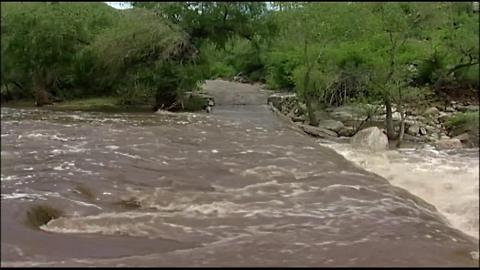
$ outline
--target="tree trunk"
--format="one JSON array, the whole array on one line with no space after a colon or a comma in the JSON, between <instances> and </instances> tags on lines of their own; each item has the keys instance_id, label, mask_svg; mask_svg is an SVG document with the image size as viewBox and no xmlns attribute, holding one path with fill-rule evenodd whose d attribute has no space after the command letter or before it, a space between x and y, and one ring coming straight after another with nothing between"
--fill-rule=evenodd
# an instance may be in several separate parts
<instances>
[{"instance_id":1,"label":"tree trunk","mask_svg":"<svg viewBox=\"0 0 480 270\"><path fill-rule=\"evenodd\" d=\"M1 102L3 105L3 103L8 101L12 99L10 91L8 87L8 83L5 83L4 85L6 92L5 90L5 94L2 93L1 96L0 104Z\"/></svg>"},{"instance_id":2,"label":"tree trunk","mask_svg":"<svg viewBox=\"0 0 480 270\"><path fill-rule=\"evenodd\" d=\"M315 111L312 104L312 100L309 95L306 95L305 97L305 101L307 109L308 117L309 117L309 121L310 125L315 126L319 125L318 124L318 119L316 119Z\"/></svg>"},{"instance_id":3,"label":"tree trunk","mask_svg":"<svg viewBox=\"0 0 480 270\"><path fill-rule=\"evenodd\" d=\"M48 95L46 87L47 84L45 80L46 80L46 76L45 76L41 73L34 75L34 79L35 95L36 106L40 107L44 105L51 104L51 103L48 98Z\"/></svg>"},{"instance_id":4,"label":"tree trunk","mask_svg":"<svg viewBox=\"0 0 480 270\"><path fill-rule=\"evenodd\" d=\"M400 107L401 120L399 133L398 138L398 142L397 140L396 147L399 148L403 140L405 130L405 126L406 112L401 108Z\"/></svg>"},{"instance_id":5,"label":"tree trunk","mask_svg":"<svg viewBox=\"0 0 480 270\"><path fill-rule=\"evenodd\" d=\"M389 139L393 139L394 137L394 130L393 123L391 101L389 96L385 96L384 100L386 108L386 123L387 135Z\"/></svg>"},{"instance_id":6,"label":"tree trunk","mask_svg":"<svg viewBox=\"0 0 480 270\"><path fill-rule=\"evenodd\" d=\"M319 125L318 124L318 120L316 118L315 114L315 110L313 107L312 102L312 98L310 95L308 87L310 79L310 67L308 67L307 70L305 77L304 84L304 96L310 125L315 126Z\"/></svg>"}]
</instances>

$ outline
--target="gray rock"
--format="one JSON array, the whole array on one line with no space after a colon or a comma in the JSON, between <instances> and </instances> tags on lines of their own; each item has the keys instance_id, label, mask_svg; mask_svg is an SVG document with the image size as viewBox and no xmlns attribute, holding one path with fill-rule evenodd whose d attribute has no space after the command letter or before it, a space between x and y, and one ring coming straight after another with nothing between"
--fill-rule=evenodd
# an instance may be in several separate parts
<instances>
[{"instance_id":1,"label":"gray rock","mask_svg":"<svg viewBox=\"0 0 480 270\"><path fill-rule=\"evenodd\" d=\"M426 132L429 133L438 133L439 129L438 128L434 126L433 126L428 125L424 126Z\"/></svg>"},{"instance_id":2,"label":"gray rock","mask_svg":"<svg viewBox=\"0 0 480 270\"><path fill-rule=\"evenodd\" d=\"M427 129L426 131L425 127L420 127L419 133L421 134L419 135L427 135Z\"/></svg>"},{"instance_id":3,"label":"gray rock","mask_svg":"<svg viewBox=\"0 0 480 270\"><path fill-rule=\"evenodd\" d=\"M392 119L395 121L400 121L401 119L401 114L398 112L393 112L392 115Z\"/></svg>"},{"instance_id":4,"label":"gray rock","mask_svg":"<svg viewBox=\"0 0 480 270\"><path fill-rule=\"evenodd\" d=\"M267 100L267 104L272 103L273 106L283 112L284 108L287 103L291 103L296 102L297 99L295 94L280 93L276 93L269 96L268 96Z\"/></svg>"},{"instance_id":5,"label":"gray rock","mask_svg":"<svg viewBox=\"0 0 480 270\"><path fill-rule=\"evenodd\" d=\"M298 103L298 105L299 109L303 111L303 112L307 112L307 108L305 103Z\"/></svg>"},{"instance_id":6,"label":"gray rock","mask_svg":"<svg viewBox=\"0 0 480 270\"><path fill-rule=\"evenodd\" d=\"M292 121L297 122L304 122L305 120L305 115L299 115L301 116L296 116L292 117Z\"/></svg>"},{"instance_id":7,"label":"gray rock","mask_svg":"<svg viewBox=\"0 0 480 270\"><path fill-rule=\"evenodd\" d=\"M408 134L404 134L403 140L404 139L405 141L418 142L425 142L428 140L424 137L417 136L413 136Z\"/></svg>"},{"instance_id":8,"label":"gray rock","mask_svg":"<svg viewBox=\"0 0 480 270\"><path fill-rule=\"evenodd\" d=\"M330 114L331 117L337 120L344 121L361 120L365 117L366 113L365 109L357 106L342 106L334 109Z\"/></svg>"},{"instance_id":9,"label":"gray rock","mask_svg":"<svg viewBox=\"0 0 480 270\"><path fill-rule=\"evenodd\" d=\"M350 137L354 135L355 133L355 129L352 127L348 126L344 126L338 131L338 135L344 137Z\"/></svg>"},{"instance_id":10,"label":"gray rock","mask_svg":"<svg viewBox=\"0 0 480 270\"><path fill-rule=\"evenodd\" d=\"M414 125L409 126L409 128L408 128L406 133L413 136L417 136L419 133L420 127L418 125L414 124Z\"/></svg>"},{"instance_id":11,"label":"gray rock","mask_svg":"<svg viewBox=\"0 0 480 270\"><path fill-rule=\"evenodd\" d=\"M442 139L450 139L452 138L445 134L438 134L440 138L440 139L444 140Z\"/></svg>"},{"instance_id":12,"label":"gray rock","mask_svg":"<svg viewBox=\"0 0 480 270\"><path fill-rule=\"evenodd\" d=\"M376 127L370 127L360 131L351 138L351 143L353 146L367 148L371 150L376 151L384 150L388 149L388 139L386 135L383 131Z\"/></svg>"},{"instance_id":13,"label":"gray rock","mask_svg":"<svg viewBox=\"0 0 480 270\"><path fill-rule=\"evenodd\" d=\"M460 105L457 106L457 110L458 110L462 112L474 112L479 111L479 106L471 105L464 106Z\"/></svg>"},{"instance_id":14,"label":"gray rock","mask_svg":"<svg viewBox=\"0 0 480 270\"><path fill-rule=\"evenodd\" d=\"M386 114L381 114L383 115L374 115L372 118L373 121L385 121L386 119ZM401 114L398 112L393 112L392 115L392 120L397 122L401 120Z\"/></svg>"},{"instance_id":15,"label":"gray rock","mask_svg":"<svg viewBox=\"0 0 480 270\"><path fill-rule=\"evenodd\" d=\"M452 138L453 139L457 139L461 141L463 143L467 143L469 142L471 138L469 134L468 133L465 133L461 134Z\"/></svg>"},{"instance_id":16,"label":"gray rock","mask_svg":"<svg viewBox=\"0 0 480 270\"><path fill-rule=\"evenodd\" d=\"M432 107L427 109L426 109L423 114L423 115L430 116L434 116L439 114L440 112L436 107Z\"/></svg>"},{"instance_id":17,"label":"gray rock","mask_svg":"<svg viewBox=\"0 0 480 270\"><path fill-rule=\"evenodd\" d=\"M338 136L336 132L330 130L312 126L308 125L300 124L298 126L305 132L315 137L326 138L332 137L336 137Z\"/></svg>"},{"instance_id":18,"label":"gray rock","mask_svg":"<svg viewBox=\"0 0 480 270\"><path fill-rule=\"evenodd\" d=\"M344 124L342 122L334 120L320 120L318 126L320 128L331 130L337 132L344 127Z\"/></svg>"},{"instance_id":19,"label":"gray rock","mask_svg":"<svg viewBox=\"0 0 480 270\"><path fill-rule=\"evenodd\" d=\"M443 112L440 112L440 115L438 116L438 120L442 123L446 122L451 116L451 114Z\"/></svg>"},{"instance_id":20,"label":"gray rock","mask_svg":"<svg viewBox=\"0 0 480 270\"><path fill-rule=\"evenodd\" d=\"M451 139L442 139L435 142L435 145L437 149L445 150L446 149L454 149L463 148L462 143L459 139L453 138Z\"/></svg>"},{"instance_id":21,"label":"gray rock","mask_svg":"<svg viewBox=\"0 0 480 270\"><path fill-rule=\"evenodd\" d=\"M445 111L448 112L455 112L455 109L453 107L449 106L450 107L446 107Z\"/></svg>"}]
</instances>

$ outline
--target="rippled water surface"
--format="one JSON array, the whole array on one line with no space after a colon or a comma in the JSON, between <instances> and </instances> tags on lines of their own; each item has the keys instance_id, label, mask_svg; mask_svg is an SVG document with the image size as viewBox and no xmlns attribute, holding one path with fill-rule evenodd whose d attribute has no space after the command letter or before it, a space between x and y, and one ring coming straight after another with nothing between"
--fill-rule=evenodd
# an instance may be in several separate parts
<instances>
[{"instance_id":1,"label":"rippled water surface","mask_svg":"<svg viewBox=\"0 0 480 270\"><path fill-rule=\"evenodd\" d=\"M199 113L113 114L2 108L1 115L1 252L2 266L60 266L366 266L478 266L478 240L466 225L453 226L428 201L448 215L448 205L436 204L436 189L429 198L420 187L411 193L405 190L407 178L385 176L388 180L361 168L329 148L319 145L314 139L296 132L275 118L267 106L218 106L212 114ZM51 221L37 230L25 225L26 210L39 202L64 210L65 216ZM474 186L461 190L455 179L440 178L439 190L452 184L452 208L464 207L465 211L478 211L469 199L456 200L455 196L470 196L478 186L478 178L469 180ZM431 167L424 167L430 173L415 172L416 177L431 177ZM464 220L478 230L478 215L476 220ZM407 152L398 155L393 163L399 162ZM420 162L429 156L417 156ZM472 170L478 174L478 163ZM425 179L426 186L433 180ZM462 214L452 210L451 215Z\"/></svg>"}]
</instances>

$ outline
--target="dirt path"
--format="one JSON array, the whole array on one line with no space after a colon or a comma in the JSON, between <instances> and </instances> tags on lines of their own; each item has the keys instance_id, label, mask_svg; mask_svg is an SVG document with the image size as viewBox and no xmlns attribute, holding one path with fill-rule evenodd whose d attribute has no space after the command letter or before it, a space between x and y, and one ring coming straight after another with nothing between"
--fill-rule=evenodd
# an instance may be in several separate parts
<instances>
[{"instance_id":1,"label":"dirt path","mask_svg":"<svg viewBox=\"0 0 480 270\"><path fill-rule=\"evenodd\" d=\"M262 105L266 104L267 98L269 94L274 93L271 91L262 89L261 85L257 84L246 84L222 80L216 79L218 80L207 80L204 85L204 89L208 94L214 96L216 105Z\"/></svg>"}]
</instances>

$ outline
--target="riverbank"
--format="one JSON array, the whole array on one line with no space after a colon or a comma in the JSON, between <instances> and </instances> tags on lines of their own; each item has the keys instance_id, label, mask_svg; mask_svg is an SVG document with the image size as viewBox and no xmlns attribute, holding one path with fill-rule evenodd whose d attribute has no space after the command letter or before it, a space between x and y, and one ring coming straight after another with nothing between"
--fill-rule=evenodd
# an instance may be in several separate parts
<instances>
[{"instance_id":1,"label":"riverbank","mask_svg":"<svg viewBox=\"0 0 480 270\"><path fill-rule=\"evenodd\" d=\"M142 105L130 106L120 105L117 97L97 97L93 98L87 98L81 99L67 100L60 102L56 102L50 105L46 105L41 108L53 110L66 111L79 111L92 112L96 111L101 112L152 112L152 107L147 105ZM14 100L16 101L11 101L1 104L1 107L20 108L39 108L35 106L34 100Z\"/></svg>"},{"instance_id":2,"label":"riverbank","mask_svg":"<svg viewBox=\"0 0 480 270\"><path fill-rule=\"evenodd\" d=\"M403 142L410 145L427 143L434 145L440 149L449 149L467 147L479 147L479 108L478 104L450 101L446 106L439 103L432 103L429 107L419 108L409 108L410 113L405 121L405 132ZM311 126L307 114L306 105L299 101L295 93L276 93L269 96L268 102L293 123L315 137L334 140L347 140L361 130L370 127L377 127L384 130L386 114L384 106L369 104L352 104L316 110L315 115L319 122L317 126ZM393 116L394 127L398 133L401 119L400 113L394 109ZM397 143L392 140L389 144L393 146Z\"/></svg>"}]
</instances>

